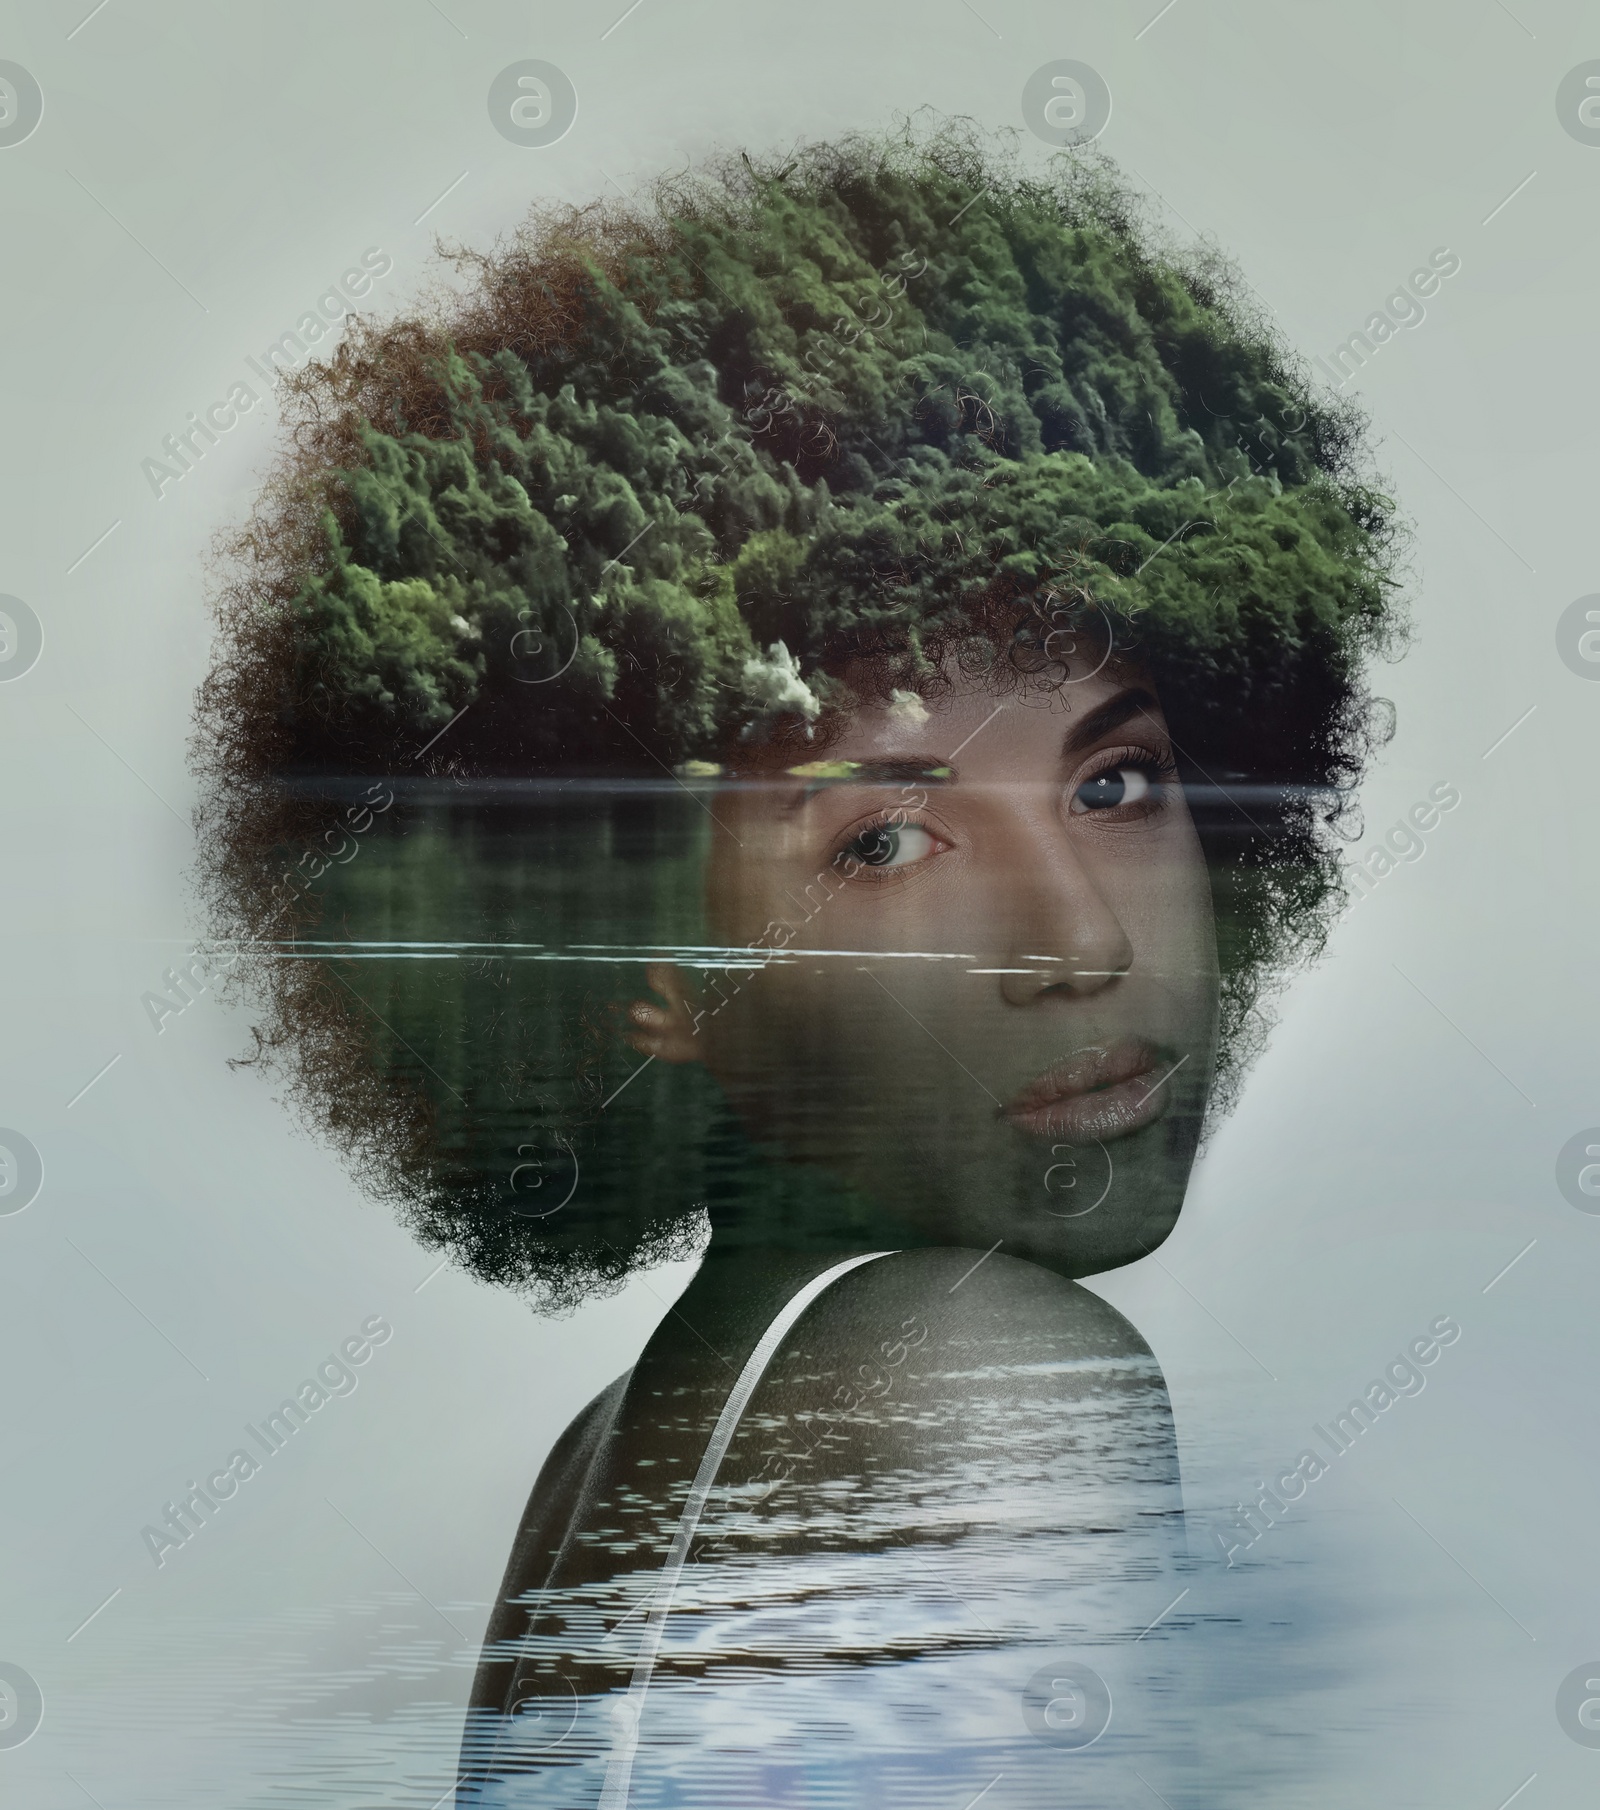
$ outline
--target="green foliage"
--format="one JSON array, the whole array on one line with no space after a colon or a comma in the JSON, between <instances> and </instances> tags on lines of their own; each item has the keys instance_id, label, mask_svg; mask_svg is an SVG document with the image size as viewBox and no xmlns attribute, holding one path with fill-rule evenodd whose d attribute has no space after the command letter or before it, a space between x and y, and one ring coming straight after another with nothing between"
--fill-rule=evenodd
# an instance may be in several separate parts
<instances>
[{"instance_id":1,"label":"green foliage","mask_svg":"<svg viewBox=\"0 0 1600 1810\"><path fill-rule=\"evenodd\" d=\"M1342 669L1385 620L1389 539L1384 505L1345 471L1353 425L1310 397L1213 276L1156 256L1129 222L1126 199L1102 173L1065 160L1049 178L1023 178L946 144L943 157L904 146L810 157L787 179L684 186L668 196L667 234L618 263L586 259L579 327L527 349L451 350L436 373L444 408L423 431L362 431L363 461L341 474L326 567L307 579L297 605L301 666L293 721L306 756L380 759L483 701L473 732L482 759L521 765L536 744L573 759L616 738L617 711L662 759L711 752L763 708L746 668L781 639L809 678L865 631L911 647L960 628L994 580L1037 595L1068 579L1117 612L1142 647L1233 683L1312 649Z\"/></svg>"},{"instance_id":2,"label":"green foliage","mask_svg":"<svg viewBox=\"0 0 1600 1810\"><path fill-rule=\"evenodd\" d=\"M1105 164L1066 157L1029 176L961 128L813 148L779 168L743 163L663 186L655 219L580 211L471 263L479 276L446 327L421 319L356 330L331 366L302 372L296 440L252 544L271 582L236 590L202 719L219 779L207 843L221 935L259 949L284 936L276 852L301 831L288 771L417 773L416 756L450 725L443 765L483 779L483 798L627 764L664 787L669 806L596 805L588 827L519 808L497 822L461 798L340 877L329 924L405 947L392 963L264 961L263 1058L287 1064L302 1102L427 1239L475 1271L568 1304L663 1255L707 1200L738 1199L812 1226L833 1212L778 1164L755 1164L700 1083L679 1075L618 1093L638 1064L604 1018L665 934L697 944L698 855L671 855L673 810L703 836L701 802L670 790L658 766L724 752L764 717L841 702L852 649L902 656L895 683L924 678L941 653L1034 656L1015 630L1065 600L1099 607L1159 691L1212 877L1223 980L1218 1097L1224 1101L1263 1034L1262 987L1319 947L1340 894L1332 824L1383 726L1364 689L1362 655L1395 639L1395 530L1388 501L1363 480L1360 419L1314 394L1219 263L1162 252ZM582 1160L587 1217L539 1219L515 1184L534 1151ZM359 982L383 1035L349 1016Z\"/></svg>"}]
</instances>

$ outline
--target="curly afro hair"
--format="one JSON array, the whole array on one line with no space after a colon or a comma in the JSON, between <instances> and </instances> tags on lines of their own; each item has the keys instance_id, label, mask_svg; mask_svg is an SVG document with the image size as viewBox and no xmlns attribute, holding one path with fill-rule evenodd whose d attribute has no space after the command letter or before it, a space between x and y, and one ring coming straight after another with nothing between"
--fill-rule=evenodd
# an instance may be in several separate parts
<instances>
[{"instance_id":1,"label":"curly afro hair","mask_svg":"<svg viewBox=\"0 0 1600 1810\"><path fill-rule=\"evenodd\" d=\"M545 210L494 252L451 254L463 283L405 319L357 323L332 358L286 378L287 445L249 526L227 549L217 659L198 706L205 886L215 935L243 952L234 980L257 1005L257 1056L283 1071L300 1106L419 1231L476 1272L567 1305L678 1248L729 1165L709 1156L689 1187L641 1186L601 1154L595 1108L628 1071L632 1054L584 1012L501 1061L492 1091L438 1053L428 1062L310 935L325 903L284 871L327 827L338 789L320 776L618 776L736 760L756 745L820 744L863 692L939 689L952 670L1049 679L1065 634L1100 633L1150 676L1162 698L1214 880L1223 978L1222 1101L1262 1039L1270 984L1319 949L1342 896L1335 830L1385 718L1361 677L1367 657L1401 640L1395 512L1369 479L1361 418L1313 390L1220 258L1166 247L1104 157L1063 154L1038 171L969 127L814 145L780 162L740 156L659 185L652 206ZM518 1137L584 1152L587 1211L534 1218L515 1199ZM563 1068L577 1088L558 1109L549 1086ZM684 1112L665 1080L656 1121Z\"/></svg>"}]
</instances>

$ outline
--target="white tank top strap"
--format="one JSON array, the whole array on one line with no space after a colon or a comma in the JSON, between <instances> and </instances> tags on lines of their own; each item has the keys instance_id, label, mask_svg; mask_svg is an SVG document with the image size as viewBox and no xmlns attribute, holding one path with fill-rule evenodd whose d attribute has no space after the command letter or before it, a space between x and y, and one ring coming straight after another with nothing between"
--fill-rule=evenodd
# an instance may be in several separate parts
<instances>
[{"instance_id":1,"label":"white tank top strap","mask_svg":"<svg viewBox=\"0 0 1600 1810\"><path fill-rule=\"evenodd\" d=\"M617 1733L600 1798L598 1810L627 1810L631 1777L644 1703L679 1579L716 1477L744 1412L780 1345L808 1307L833 1283L856 1268L894 1253L882 1251L852 1257L828 1268L805 1285L778 1312L745 1363L720 1414L690 1490L647 1614L629 1691L616 1705Z\"/></svg>"}]
</instances>

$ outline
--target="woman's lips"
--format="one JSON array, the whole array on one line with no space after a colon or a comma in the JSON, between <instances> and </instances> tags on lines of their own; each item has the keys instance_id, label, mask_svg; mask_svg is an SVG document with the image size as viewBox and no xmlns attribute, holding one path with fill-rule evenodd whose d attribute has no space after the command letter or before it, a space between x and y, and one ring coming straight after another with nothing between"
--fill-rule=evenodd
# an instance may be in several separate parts
<instances>
[{"instance_id":1,"label":"woman's lips","mask_svg":"<svg viewBox=\"0 0 1600 1810\"><path fill-rule=\"evenodd\" d=\"M1000 1110L1000 1117L1020 1131L1066 1143L1087 1144L1127 1135L1155 1121L1166 1111L1172 1094L1161 1082L1170 1068L1155 1045L1134 1037L1108 1045L1084 1048L1052 1065Z\"/></svg>"}]
</instances>

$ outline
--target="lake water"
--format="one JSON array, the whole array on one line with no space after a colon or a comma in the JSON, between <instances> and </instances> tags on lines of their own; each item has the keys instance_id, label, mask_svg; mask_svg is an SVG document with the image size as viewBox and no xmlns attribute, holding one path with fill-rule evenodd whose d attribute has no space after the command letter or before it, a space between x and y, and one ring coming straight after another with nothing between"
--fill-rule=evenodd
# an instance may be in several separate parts
<instances>
[{"instance_id":1,"label":"lake water","mask_svg":"<svg viewBox=\"0 0 1600 1810\"><path fill-rule=\"evenodd\" d=\"M1475 1781L1480 1764L1448 1742L1455 1674L1481 1704L1497 1770L1471 1802L1494 1810L1524 1777L1520 1729L1536 1724L1561 1743L1548 1709L1550 1660L1518 1616L1462 1569L1463 1540L1416 1481L1383 1470L1454 1385L1444 1359L1421 1401L1405 1401L1250 1549L1225 1563L1227 1508L1271 1462L1293 1463L1314 1418L1339 1412L1362 1377L1315 1374L1287 1412L1265 1411L1236 1378L1186 1375L1176 1413L1161 1366L1136 1329L1071 1351L1025 1328L976 1366L938 1337L895 1372L855 1472L792 1473L769 1503L757 1485L774 1426L805 1419L806 1364L778 1362L767 1404L739 1428L674 1599L641 1721L628 1801L637 1806L986 1806L1279 1804L1297 1810L1362 1800L1429 1806ZM665 1434L660 1487L616 1488L588 1529L585 1562L537 1601L537 1620L514 1654L537 1680L514 1718L473 1728L460 1772L466 1701L495 1604L483 1594L422 1598L408 1579L311 1603L297 1598L291 1558L274 1585L281 1608L107 1620L75 1649L75 1691L51 1702L51 1736L105 1810L213 1802L244 1810L441 1810L598 1805L646 1610L682 1504L691 1415L676 1457ZM641 963L665 953L706 970L738 956L707 939L699 894L707 831L701 802L666 782L631 790L415 787L324 880L324 923L289 959L332 956L369 1015L379 1060L434 1102L457 1180L503 1176L569 1105L574 1046L554 1027L636 990ZM826 1177L784 1174L727 1130L709 1082L690 1074L621 1095L615 1144L585 1152L584 1198L646 1187L666 1212L717 1191L763 1190L787 1226L832 1198ZM476 1572L497 1574L518 1530L509 1511L489 1523L470 1515ZM435 1545L452 1542L452 1478L439 1475ZM445 1376L469 1441L475 1414L470 1380ZM529 1447L507 1461L529 1488L545 1451ZM541 1186L567 1186L548 1141Z\"/></svg>"}]
</instances>

